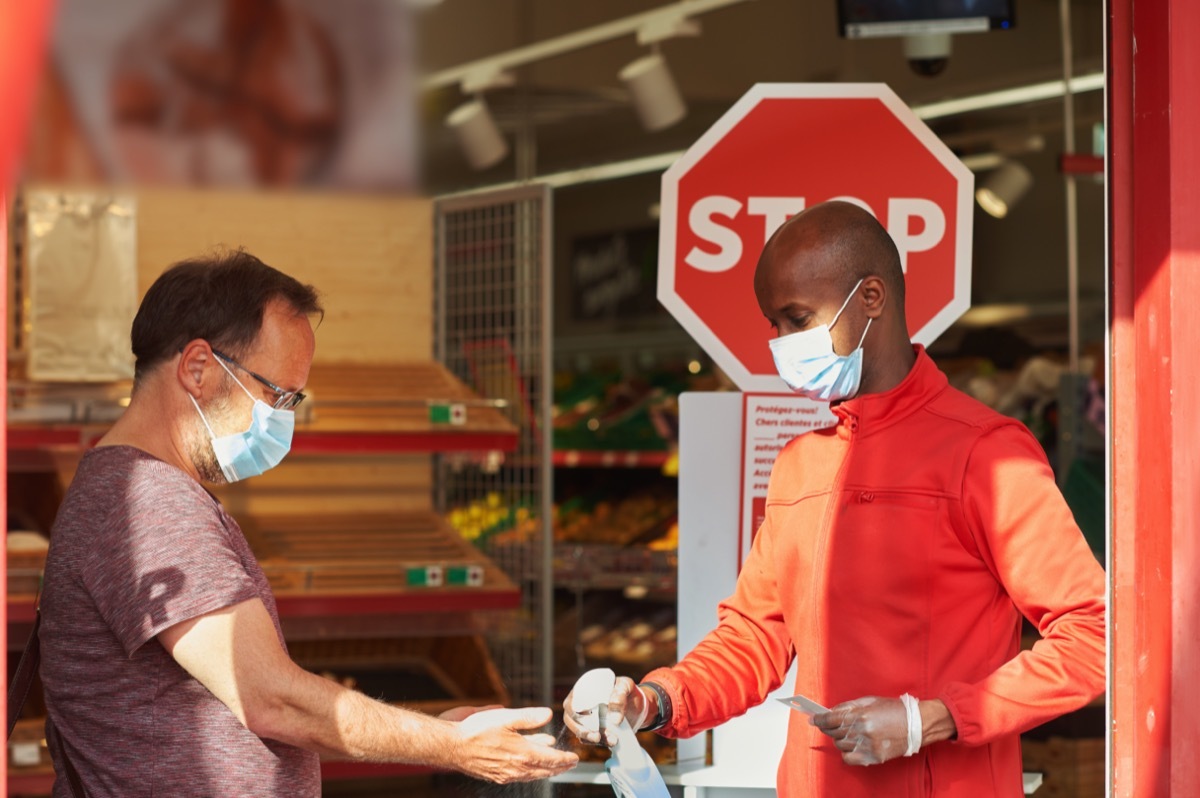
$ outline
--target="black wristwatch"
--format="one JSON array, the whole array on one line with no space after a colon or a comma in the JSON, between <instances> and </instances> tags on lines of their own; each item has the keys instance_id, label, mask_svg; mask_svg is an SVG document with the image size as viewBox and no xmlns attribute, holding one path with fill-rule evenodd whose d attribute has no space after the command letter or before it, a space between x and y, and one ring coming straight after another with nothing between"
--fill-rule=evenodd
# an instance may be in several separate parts
<instances>
[{"instance_id":1,"label":"black wristwatch","mask_svg":"<svg viewBox=\"0 0 1200 798\"><path fill-rule=\"evenodd\" d=\"M657 731L668 724L672 716L672 706L670 697L661 686L653 682L645 682L638 685L654 694L656 701L656 712L649 726L644 727L641 731Z\"/></svg>"}]
</instances>

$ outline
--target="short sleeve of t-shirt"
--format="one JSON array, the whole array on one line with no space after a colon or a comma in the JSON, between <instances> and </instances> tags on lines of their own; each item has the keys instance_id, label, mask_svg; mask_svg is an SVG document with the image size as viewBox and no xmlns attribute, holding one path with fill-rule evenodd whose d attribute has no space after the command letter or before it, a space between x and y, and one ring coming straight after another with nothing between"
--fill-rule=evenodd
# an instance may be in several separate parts
<instances>
[{"instance_id":1,"label":"short sleeve of t-shirt","mask_svg":"<svg viewBox=\"0 0 1200 798\"><path fill-rule=\"evenodd\" d=\"M93 550L81 570L81 576L100 613L129 656L162 631L190 619L259 596L231 539L218 504L199 485L170 465L147 458L136 462L125 478L125 503L98 526Z\"/></svg>"}]
</instances>

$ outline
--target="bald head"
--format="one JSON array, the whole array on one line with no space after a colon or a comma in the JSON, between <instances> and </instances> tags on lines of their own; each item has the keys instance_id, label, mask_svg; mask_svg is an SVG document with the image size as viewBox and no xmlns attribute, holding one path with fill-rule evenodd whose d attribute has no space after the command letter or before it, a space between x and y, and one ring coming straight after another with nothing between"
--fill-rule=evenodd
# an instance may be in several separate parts
<instances>
[{"instance_id":1,"label":"bald head","mask_svg":"<svg viewBox=\"0 0 1200 798\"><path fill-rule=\"evenodd\" d=\"M859 206L849 202L834 201L816 205L791 218L778 229L765 246L758 264L758 271L783 268L797 271L799 277L806 280L827 281L848 293L859 281L871 276L879 277L886 285L894 306L902 311L904 304L904 277L898 251L892 238L874 216Z\"/></svg>"},{"instance_id":2,"label":"bald head","mask_svg":"<svg viewBox=\"0 0 1200 798\"><path fill-rule=\"evenodd\" d=\"M860 392L872 392L897 383L914 359L904 311L904 277L897 249L889 234L870 213L850 202L829 202L810 208L785 222L768 241L759 260L754 277L754 289L761 311L779 337L829 324L835 353L845 355L863 345L863 380Z\"/></svg>"}]
</instances>

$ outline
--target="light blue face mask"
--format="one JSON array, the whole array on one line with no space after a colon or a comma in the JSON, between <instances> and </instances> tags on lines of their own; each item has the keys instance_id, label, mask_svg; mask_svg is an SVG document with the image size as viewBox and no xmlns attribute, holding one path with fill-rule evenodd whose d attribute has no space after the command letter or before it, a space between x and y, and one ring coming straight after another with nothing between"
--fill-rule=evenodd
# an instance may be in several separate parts
<instances>
[{"instance_id":1,"label":"light blue face mask","mask_svg":"<svg viewBox=\"0 0 1200 798\"><path fill-rule=\"evenodd\" d=\"M289 452L294 432L295 418L294 411L273 408L251 394L219 357L215 359L254 401L250 426L243 432L217 437L193 396L189 395L209 433L214 453L226 479L230 483L258 475L278 465Z\"/></svg>"},{"instance_id":2,"label":"light blue face mask","mask_svg":"<svg viewBox=\"0 0 1200 798\"><path fill-rule=\"evenodd\" d=\"M858 392L862 374L863 343L872 320L868 320L857 348L847 356L838 355L834 349L830 330L835 325L862 283L860 279L830 324L778 337L770 341L770 346L778 372L783 380L796 393L816 401L833 402L851 398Z\"/></svg>"}]
</instances>

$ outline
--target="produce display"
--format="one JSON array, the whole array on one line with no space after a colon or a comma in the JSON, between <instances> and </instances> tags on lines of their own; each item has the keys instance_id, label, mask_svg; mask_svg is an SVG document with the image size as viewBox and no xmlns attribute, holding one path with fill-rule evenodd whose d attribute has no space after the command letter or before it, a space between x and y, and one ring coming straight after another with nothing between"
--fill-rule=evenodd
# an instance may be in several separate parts
<instances>
[{"instance_id":1,"label":"produce display","mask_svg":"<svg viewBox=\"0 0 1200 798\"><path fill-rule=\"evenodd\" d=\"M598 544L620 547L642 544L654 551L675 551L678 542L677 501L672 492L661 486L643 489L613 500L579 496L553 507L553 531L555 544ZM485 498L448 511L446 520L464 539L493 546L531 543L539 532L539 522L535 509L523 506L512 506L495 492Z\"/></svg>"},{"instance_id":2,"label":"produce display","mask_svg":"<svg viewBox=\"0 0 1200 798\"><path fill-rule=\"evenodd\" d=\"M499 493L491 492L484 498L451 510L447 516L448 523L465 539L473 542L482 540L518 542L531 540L537 533L539 527L536 515L530 508L522 506L512 507Z\"/></svg>"},{"instance_id":3,"label":"produce display","mask_svg":"<svg viewBox=\"0 0 1200 798\"><path fill-rule=\"evenodd\" d=\"M556 542L600 544L626 546L636 543L645 543L666 537L674 526L677 515L677 499L670 491L660 488L646 488L620 498L592 501L581 496L559 505L555 521L554 534Z\"/></svg>"},{"instance_id":4,"label":"produce display","mask_svg":"<svg viewBox=\"0 0 1200 798\"><path fill-rule=\"evenodd\" d=\"M677 628L675 624L673 611L661 611L652 616L628 618L613 629L604 624L593 624L584 628L580 633L579 638L587 659L594 662L608 661L629 666L637 666L646 670L671 664L677 659Z\"/></svg>"},{"instance_id":5,"label":"produce display","mask_svg":"<svg viewBox=\"0 0 1200 798\"><path fill-rule=\"evenodd\" d=\"M556 379L553 431L555 450L574 450L665 451L673 447L678 438L678 396L682 391L715 390L720 386L712 374L691 375L685 371L662 371L643 376L623 376L617 373L560 374Z\"/></svg>"}]
</instances>

